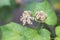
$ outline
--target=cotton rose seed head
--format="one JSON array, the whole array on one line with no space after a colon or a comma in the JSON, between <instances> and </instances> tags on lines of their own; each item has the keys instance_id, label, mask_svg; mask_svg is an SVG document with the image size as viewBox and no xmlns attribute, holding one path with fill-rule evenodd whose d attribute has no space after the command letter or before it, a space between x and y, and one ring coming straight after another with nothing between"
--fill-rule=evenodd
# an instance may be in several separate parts
<instances>
[{"instance_id":1,"label":"cotton rose seed head","mask_svg":"<svg viewBox=\"0 0 60 40\"><path fill-rule=\"evenodd\" d=\"M47 14L43 11L37 11L36 14L36 20L43 22L46 20L47 16Z\"/></svg>"}]
</instances>

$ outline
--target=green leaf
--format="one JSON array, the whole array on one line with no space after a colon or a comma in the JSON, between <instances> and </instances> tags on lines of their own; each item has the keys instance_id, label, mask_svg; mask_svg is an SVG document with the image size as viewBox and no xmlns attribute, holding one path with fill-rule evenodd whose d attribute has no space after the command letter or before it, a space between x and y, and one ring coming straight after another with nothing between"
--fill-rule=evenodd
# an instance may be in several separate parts
<instances>
[{"instance_id":1,"label":"green leaf","mask_svg":"<svg viewBox=\"0 0 60 40\"><path fill-rule=\"evenodd\" d=\"M56 35L60 37L60 26L57 26L55 30L56 31Z\"/></svg>"},{"instance_id":2,"label":"green leaf","mask_svg":"<svg viewBox=\"0 0 60 40\"><path fill-rule=\"evenodd\" d=\"M57 37L56 36L55 40L60 40L60 26L57 26L55 30Z\"/></svg>"},{"instance_id":3,"label":"green leaf","mask_svg":"<svg viewBox=\"0 0 60 40\"><path fill-rule=\"evenodd\" d=\"M56 37L55 40L60 40L60 37Z\"/></svg>"},{"instance_id":4,"label":"green leaf","mask_svg":"<svg viewBox=\"0 0 60 40\"><path fill-rule=\"evenodd\" d=\"M47 2L46 12L48 15L48 17L46 21L46 24L51 25L56 25L57 23L57 16L55 12L49 3Z\"/></svg>"},{"instance_id":5,"label":"green leaf","mask_svg":"<svg viewBox=\"0 0 60 40\"><path fill-rule=\"evenodd\" d=\"M49 31L45 29L41 29L40 31L40 35L43 37L50 37L50 32Z\"/></svg>"},{"instance_id":6,"label":"green leaf","mask_svg":"<svg viewBox=\"0 0 60 40\"><path fill-rule=\"evenodd\" d=\"M2 29L2 40L23 40L24 39L24 36L22 36L22 33L23 31L21 29L23 28L19 26L18 24L12 23L3 26L3 25L1 29ZM15 26L14 25L15 25ZM20 28L21 28L21 29ZM21 31L20 30L21 30Z\"/></svg>"},{"instance_id":7,"label":"green leaf","mask_svg":"<svg viewBox=\"0 0 60 40\"><path fill-rule=\"evenodd\" d=\"M2 40L50 40L50 32L48 30L44 29L41 30L41 34L38 33L37 30L30 28L29 28L25 26L23 26L19 24L12 22L8 24L0 27L2 30ZM48 36L48 37L47 38L47 36Z\"/></svg>"}]
</instances>

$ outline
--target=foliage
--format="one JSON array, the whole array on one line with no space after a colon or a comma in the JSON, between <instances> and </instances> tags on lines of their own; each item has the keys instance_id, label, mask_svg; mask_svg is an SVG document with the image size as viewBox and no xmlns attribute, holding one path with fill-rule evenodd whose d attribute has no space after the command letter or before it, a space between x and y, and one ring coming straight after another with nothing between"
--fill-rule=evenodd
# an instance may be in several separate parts
<instances>
[{"instance_id":1,"label":"foliage","mask_svg":"<svg viewBox=\"0 0 60 40\"><path fill-rule=\"evenodd\" d=\"M44 40L42 39L46 40L50 40L50 32L48 30L44 29L40 30L40 32L41 34L38 33L36 29L32 29L21 25L13 22L10 23L6 25L2 26L1 25L2 33L2 40Z\"/></svg>"},{"instance_id":2,"label":"foliage","mask_svg":"<svg viewBox=\"0 0 60 40\"><path fill-rule=\"evenodd\" d=\"M57 26L55 30L57 37L56 36L55 40L60 40L60 26Z\"/></svg>"}]
</instances>

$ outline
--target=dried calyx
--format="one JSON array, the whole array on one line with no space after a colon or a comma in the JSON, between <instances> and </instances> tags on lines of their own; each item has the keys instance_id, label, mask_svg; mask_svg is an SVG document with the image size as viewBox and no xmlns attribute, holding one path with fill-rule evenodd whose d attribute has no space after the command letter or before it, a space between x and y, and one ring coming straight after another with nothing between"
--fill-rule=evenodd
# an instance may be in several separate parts
<instances>
[{"instance_id":1,"label":"dried calyx","mask_svg":"<svg viewBox=\"0 0 60 40\"><path fill-rule=\"evenodd\" d=\"M43 23L44 23L47 18L47 14L43 11L37 11L36 14L36 19L35 17L36 21Z\"/></svg>"},{"instance_id":2,"label":"dried calyx","mask_svg":"<svg viewBox=\"0 0 60 40\"><path fill-rule=\"evenodd\" d=\"M20 20L21 21L23 22L23 25L29 24L33 24L31 20L33 20L33 17L31 17L32 13L31 11L25 11L21 14L23 15L19 17L21 17Z\"/></svg>"}]
</instances>

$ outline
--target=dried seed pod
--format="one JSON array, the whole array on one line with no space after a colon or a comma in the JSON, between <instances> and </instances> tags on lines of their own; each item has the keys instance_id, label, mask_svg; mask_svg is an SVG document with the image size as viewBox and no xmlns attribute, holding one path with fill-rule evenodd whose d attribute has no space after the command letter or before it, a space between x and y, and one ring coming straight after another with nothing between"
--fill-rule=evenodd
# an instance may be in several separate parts
<instances>
[{"instance_id":1,"label":"dried seed pod","mask_svg":"<svg viewBox=\"0 0 60 40\"><path fill-rule=\"evenodd\" d=\"M43 23L46 19L47 18L47 14L43 11L37 11L36 14L36 21L41 22Z\"/></svg>"},{"instance_id":2,"label":"dried seed pod","mask_svg":"<svg viewBox=\"0 0 60 40\"><path fill-rule=\"evenodd\" d=\"M29 24L33 24L31 20L32 20L31 14L33 13L30 11L24 11L22 14L21 19L20 17L20 21L24 22L23 23L23 25Z\"/></svg>"}]
</instances>

